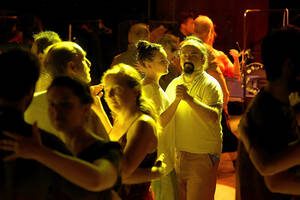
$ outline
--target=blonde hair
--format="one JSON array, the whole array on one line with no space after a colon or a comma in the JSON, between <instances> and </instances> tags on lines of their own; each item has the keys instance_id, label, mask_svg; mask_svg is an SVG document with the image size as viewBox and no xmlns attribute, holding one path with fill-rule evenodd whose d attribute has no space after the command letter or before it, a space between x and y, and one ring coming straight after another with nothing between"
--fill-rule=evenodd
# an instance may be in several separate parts
<instances>
[{"instance_id":1,"label":"blonde hair","mask_svg":"<svg viewBox=\"0 0 300 200\"><path fill-rule=\"evenodd\" d=\"M158 118L158 114L156 112L154 104L151 99L147 99L143 96L142 91L142 78L140 74L137 70L130 66L123 63L118 64L113 66L105 72L104 73L101 80L102 84L104 84L106 78L112 76L119 79L123 79L127 85L128 87L136 89L139 93L139 94L136 100L136 105L141 112L148 115L154 119L156 122Z\"/></svg>"}]
</instances>

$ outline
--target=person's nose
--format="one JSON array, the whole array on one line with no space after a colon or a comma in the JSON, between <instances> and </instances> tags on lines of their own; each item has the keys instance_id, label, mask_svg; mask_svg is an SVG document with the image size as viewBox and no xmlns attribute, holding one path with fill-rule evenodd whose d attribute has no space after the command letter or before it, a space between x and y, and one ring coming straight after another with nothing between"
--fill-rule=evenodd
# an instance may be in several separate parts
<instances>
[{"instance_id":1,"label":"person's nose","mask_svg":"<svg viewBox=\"0 0 300 200\"><path fill-rule=\"evenodd\" d=\"M91 62L86 58L85 57L86 64L87 62L88 67L91 67Z\"/></svg>"}]
</instances>

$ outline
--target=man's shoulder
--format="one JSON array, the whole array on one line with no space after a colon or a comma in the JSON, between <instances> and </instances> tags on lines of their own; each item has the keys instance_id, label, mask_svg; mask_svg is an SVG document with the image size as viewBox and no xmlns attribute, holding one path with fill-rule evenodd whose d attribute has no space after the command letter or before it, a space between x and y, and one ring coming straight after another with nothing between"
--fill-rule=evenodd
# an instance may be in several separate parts
<instances>
[{"instance_id":1,"label":"man's shoulder","mask_svg":"<svg viewBox=\"0 0 300 200\"><path fill-rule=\"evenodd\" d=\"M248 107L248 112L254 112L256 113L262 111L264 112L265 110L273 107L276 102L274 98L269 94L262 89L262 90L259 91L251 101L249 106ZM275 106L273 109L277 109Z\"/></svg>"},{"instance_id":2,"label":"man's shoulder","mask_svg":"<svg viewBox=\"0 0 300 200\"><path fill-rule=\"evenodd\" d=\"M251 101L249 105L247 107L246 114L248 123L251 123L251 128L263 129L267 129L275 131L279 131L279 128L284 126L286 124L283 122L288 120L284 119L283 119L285 115L283 111L283 104L281 104L265 91L261 90ZM270 131L272 135L274 132ZM269 132L267 132L263 134L265 135Z\"/></svg>"},{"instance_id":3,"label":"man's shoulder","mask_svg":"<svg viewBox=\"0 0 300 200\"><path fill-rule=\"evenodd\" d=\"M203 82L206 86L218 89L218 90L222 90L220 85L218 81L212 76L206 72L203 73L204 80L201 80L201 82ZM200 81L199 79L198 83Z\"/></svg>"},{"instance_id":4,"label":"man's shoulder","mask_svg":"<svg viewBox=\"0 0 300 200\"><path fill-rule=\"evenodd\" d=\"M53 127L48 115L48 105L47 94L46 92L42 92L42 93L35 94L31 103L24 113L24 118L27 123L32 124L35 122L39 123L38 124L38 127L48 131L49 132L53 133L57 133L57 132L54 127Z\"/></svg>"}]
</instances>

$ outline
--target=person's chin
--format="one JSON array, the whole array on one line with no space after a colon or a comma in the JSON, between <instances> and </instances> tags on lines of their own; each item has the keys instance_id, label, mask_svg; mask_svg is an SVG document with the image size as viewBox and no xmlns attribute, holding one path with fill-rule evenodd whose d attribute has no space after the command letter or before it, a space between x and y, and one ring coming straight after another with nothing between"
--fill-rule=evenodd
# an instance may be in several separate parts
<instances>
[{"instance_id":1,"label":"person's chin","mask_svg":"<svg viewBox=\"0 0 300 200\"><path fill-rule=\"evenodd\" d=\"M91 83L91 78L89 77L86 82L87 82L87 84Z\"/></svg>"}]
</instances>

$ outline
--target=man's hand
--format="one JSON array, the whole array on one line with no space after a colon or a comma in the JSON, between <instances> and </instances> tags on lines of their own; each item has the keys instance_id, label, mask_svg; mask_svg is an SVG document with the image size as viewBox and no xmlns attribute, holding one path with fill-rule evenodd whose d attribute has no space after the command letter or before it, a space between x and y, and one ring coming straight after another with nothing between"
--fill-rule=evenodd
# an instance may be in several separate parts
<instances>
[{"instance_id":1,"label":"man's hand","mask_svg":"<svg viewBox=\"0 0 300 200\"><path fill-rule=\"evenodd\" d=\"M192 97L188 94L187 90L188 91L187 87L186 86L182 84L183 85L177 85L176 88L176 97L180 98L181 99L187 101L185 100L190 100Z\"/></svg>"}]
</instances>

